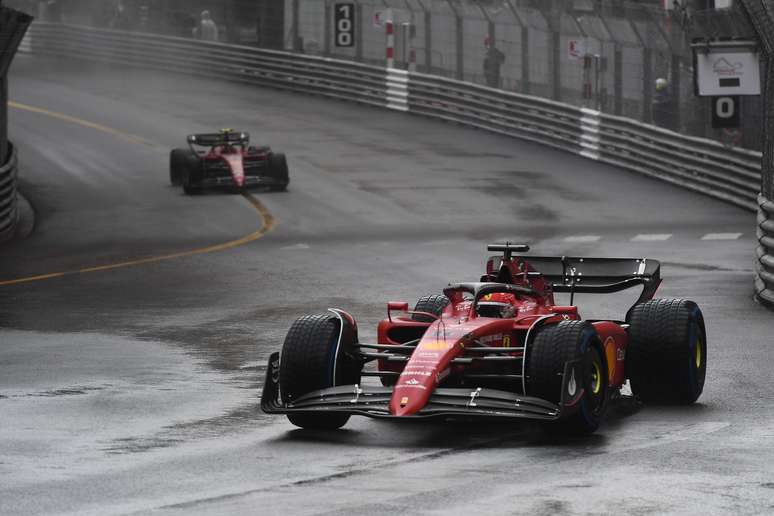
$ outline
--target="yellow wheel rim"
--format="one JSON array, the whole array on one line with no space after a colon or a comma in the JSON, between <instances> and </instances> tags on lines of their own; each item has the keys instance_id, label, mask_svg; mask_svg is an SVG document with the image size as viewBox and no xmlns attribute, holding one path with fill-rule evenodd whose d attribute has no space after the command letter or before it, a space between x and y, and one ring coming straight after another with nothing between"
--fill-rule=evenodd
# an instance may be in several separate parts
<instances>
[{"instance_id":1,"label":"yellow wheel rim","mask_svg":"<svg viewBox=\"0 0 774 516\"><path fill-rule=\"evenodd\" d=\"M591 389L593 394L599 394L602 388L602 377L600 365L597 361L593 361L592 364L591 385Z\"/></svg>"},{"instance_id":2,"label":"yellow wheel rim","mask_svg":"<svg viewBox=\"0 0 774 516\"><path fill-rule=\"evenodd\" d=\"M702 342L700 338L697 338L694 355L695 355L695 364L697 369L701 368L702 356Z\"/></svg>"}]
</instances>

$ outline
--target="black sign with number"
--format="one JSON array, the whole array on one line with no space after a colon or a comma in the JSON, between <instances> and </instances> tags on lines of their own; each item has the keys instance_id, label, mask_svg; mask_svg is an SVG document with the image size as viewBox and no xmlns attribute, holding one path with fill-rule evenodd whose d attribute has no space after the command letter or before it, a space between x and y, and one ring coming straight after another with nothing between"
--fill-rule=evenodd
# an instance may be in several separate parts
<instances>
[{"instance_id":1,"label":"black sign with number","mask_svg":"<svg viewBox=\"0 0 774 516\"><path fill-rule=\"evenodd\" d=\"M738 128L740 123L739 104L739 96L718 96L711 99L712 105L712 128Z\"/></svg>"},{"instance_id":2,"label":"black sign with number","mask_svg":"<svg viewBox=\"0 0 774 516\"><path fill-rule=\"evenodd\" d=\"M355 4L350 1L345 3L336 3L334 6L334 20L335 26L334 35L335 47L353 47L355 38Z\"/></svg>"}]
</instances>

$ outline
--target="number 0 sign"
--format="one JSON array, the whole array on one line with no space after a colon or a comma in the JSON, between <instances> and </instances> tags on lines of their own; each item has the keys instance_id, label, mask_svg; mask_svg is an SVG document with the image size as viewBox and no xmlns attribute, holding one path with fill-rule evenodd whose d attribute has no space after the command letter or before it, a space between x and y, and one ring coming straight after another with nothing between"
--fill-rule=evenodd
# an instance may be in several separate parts
<instances>
[{"instance_id":1,"label":"number 0 sign","mask_svg":"<svg viewBox=\"0 0 774 516\"><path fill-rule=\"evenodd\" d=\"M354 46L355 32L355 4L349 2L345 3L336 3L334 7L335 11L334 19L335 27L334 34L336 47L350 47Z\"/></svg>"},{"instance_id":2,"label":"number 0 sign","mask_svg":"<svg viewBox=\"0 0 774 516\"><path fill-rule=\"evenodd\" d=\"M739 96L720 96L716 97L712 97L712 128L738 128L740 123L739 102Z\"/></svg>"}]
</instances>

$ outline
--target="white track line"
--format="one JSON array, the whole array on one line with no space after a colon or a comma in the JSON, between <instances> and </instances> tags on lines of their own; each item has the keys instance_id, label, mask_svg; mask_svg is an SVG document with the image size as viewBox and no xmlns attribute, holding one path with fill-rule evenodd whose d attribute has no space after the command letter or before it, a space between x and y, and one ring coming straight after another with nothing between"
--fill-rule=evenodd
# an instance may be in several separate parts
<instances>
[{"instance_id":1,"label":"white track line","mask_svg":"<svg viewBox=\"0 0 774 516\"><path fill-rule=\"evenodd\" d=\"M578 243L587 243L598 242L601 238L601 236L595 235L580 235L576 236L570 236L563 239L565 242Z\"/></svg>"},{"instance_id":2,"label":"white track line","mask_svg":"<svg viewBox=\"0 0 774 516\"><path fill-rule=\"evenodd\" d=\"M632 241L637 242L643 242L664 241L669 240L672 236L672 234L639 234L630 240Z\"/></svg>"},{"instance_id":3,"label":"white track line","mask_svg":"<svg viewBox=\"0 0 774 516\"><path fill-rule=\"evenodd\" d=\"M735 240L739 239L742 235L742 233L710 233L703 236L700 240L708 241L731 240Z\"/></svg>"}]
</instances>

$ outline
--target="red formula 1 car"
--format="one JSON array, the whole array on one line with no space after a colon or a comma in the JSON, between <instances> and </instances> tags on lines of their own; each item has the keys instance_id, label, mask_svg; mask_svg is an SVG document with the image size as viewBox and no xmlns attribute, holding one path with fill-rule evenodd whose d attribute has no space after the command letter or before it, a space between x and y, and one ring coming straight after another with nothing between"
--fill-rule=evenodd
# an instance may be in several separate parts
<instances>
[{"instance_id":1,"label":"red formula 1 car","mask_svg":"<svg viewBox=\"0 0 774 516\"><path fill-rule=\"evenodd\" d=\"M378 324L378 344L360 343L354 317L339 309L300 318L291 326L280 353L270 355L261 405L263 412L286 414L292 423L300 427L330 429L342 427L352 414L404 420L434 417L479 417L522 418L551 421L570 433L584 434L596 430L611 399L615 398L628 378L633 392L643 402L691 404L701 395L705 378L707 354L706 333L702 314L695 302L678 299L652 299L661 281L659 262L653 260L559 257L525 257L527 245L494 244L487 249L503 254L489 258L485 275L477 282L449 284L443 294L422 297L411 312L406 302L388 302L387 317ZM573 302L575 293L611 293L641 285L642 293L623 321L583 320ZM554 292L570 293L569 306L556 305ZM363 377L380 377L382 385L364 385ZM376 369L363 367L368 362L376 362Z\"/></svg>"},{"instance_id":2,"label":"red formula 1 car","mask_svg":"<svg viewBox=\"0 0 774 516\"><path fill-rule=\"evenodd\" d=\"M223 187L242 189L254 186L266 186L273 190L286 190L289 183L289 174L285 154L273 152L269 147L259 147L249 146L249 133L224 129L218 133L190 135L186 138L190 148L172 150L170 156L170 181L173 186L182 186L185 193L189 195L197 193L206 188Z\"/></svg>"}]
</instances>

